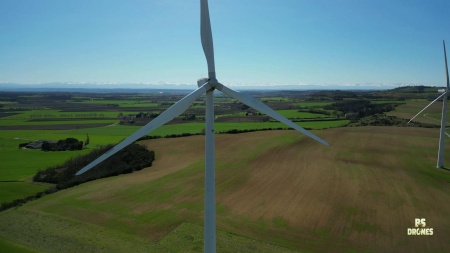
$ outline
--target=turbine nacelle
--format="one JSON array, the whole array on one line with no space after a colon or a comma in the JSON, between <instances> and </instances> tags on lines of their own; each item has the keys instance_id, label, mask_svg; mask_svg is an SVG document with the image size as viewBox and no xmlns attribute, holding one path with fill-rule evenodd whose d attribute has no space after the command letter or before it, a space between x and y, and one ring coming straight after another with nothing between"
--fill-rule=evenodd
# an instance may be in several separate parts
<instances>
[{"instance_id":1,"label":"turbine nacelle","mask_svg":"<svg viewBox=\"0 0 450 253\"><path fill-rule=\"evenodd\" d=\"M202 79L198 79L197 82L198 87L200 87L207 83L209 80L209 78L200 78Z\"/></svg>"}]
</instances>

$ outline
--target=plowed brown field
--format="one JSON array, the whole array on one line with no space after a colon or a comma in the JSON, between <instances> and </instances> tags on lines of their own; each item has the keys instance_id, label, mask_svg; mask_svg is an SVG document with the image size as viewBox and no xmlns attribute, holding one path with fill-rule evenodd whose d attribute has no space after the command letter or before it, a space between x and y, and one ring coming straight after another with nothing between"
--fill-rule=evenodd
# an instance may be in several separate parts
<instances>
[{"instance_id":1,"label":"plowed brown field","mask_svg":"<svg viewBox=\"0 0 450 253\"><path fill-rule=\"evenodd\" d=\"M269 131L232 135L216 135L216 157L217 211L218 229L297 250L317 252L450 252L450 171L435 168L438 137L438 129L379 127L339 128L316 132L330 143L331 147L325 147L293 131ZM183 138L149 140L142 143L156 152L156 160L153 167L135 173L93 182L66 190L21 207L28 210L49 213L131 233L155 241L161 239L174 228L185 221L202 223L204 139L202 135ZM407 228L414 228L414 218L426 218L427 228L433 228L434 234L430 236L407 236ZM446 163L450 165L450 145L447 145Z\"/></svg>"},{"instance_id":2,"label":"plowed brown field","mask_svg":"<svg viewBox=\"0 0 450 253\"><path fill-rule=\"evenodd\" d=\"M382 128L344 128L328 131L322 136L332 144L331 148L323 148L305 139L288 145L283 145L270 149L250 162L248 168L248 180L234 191L222 197L221 203L232 210L233 215L248 217L249 219L282 220L285 225L284 231L291 234L291 240L295 240L295 233L300 241L304 237L319 242L309 249L323 251L345 251L346 245L355 247L357 251L366 250L377 252L410 252L449 251L450 245L447 239L450 234L450 184L449 177L438 180L430 178L424 171L434 170L435 158L434 148L438 142L427 141L428 137L436 136L437 131L427 131L420 129ZM434 236L407 236L407 228L414 228L414 218L427 218L428 227L433 227L435 232ZM450 174L445 170L437 173Z\"/></svg>"}]
</instances>

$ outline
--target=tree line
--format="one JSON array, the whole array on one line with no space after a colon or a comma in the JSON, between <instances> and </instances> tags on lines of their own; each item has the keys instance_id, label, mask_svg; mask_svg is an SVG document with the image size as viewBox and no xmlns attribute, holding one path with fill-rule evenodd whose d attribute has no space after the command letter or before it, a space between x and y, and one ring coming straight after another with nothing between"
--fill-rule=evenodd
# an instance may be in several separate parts
<instances>
[{"instance_id":1,"label":"tree line","mask_svg":"<svg viewBox=\"0 0 450 253\"><path fill-rule=\"evenodd\" d=\"M381 104L373 103L369 100L360 100L346 100L334 103L330 105L325 106L324 109L330 110L334 110L342 112L348 120L349 119L356 120L365 117L386 112L391 111L398 105L396 104L387 103L385 104Z\"/></svg>"},{"instance_id":2,"label":"tree line","mask_svg":"<svg viewBox=\"0 0 450 253\"><path fill-rule=\"evenodd\" d=\"M93 151L88 154L67 160L63 165L52 167L42 171L40 171L33 177L33 181L38 182L43 182L55 184L58 189L63 189L77 185L92 180L134 172L151 166L155 158L155 153L146 149L146 148L137 144L131 144L114 155L80 176L75 176L75 173L106 152L111 149L114 145L109 145Z\"/></svg>"}]
</instances>

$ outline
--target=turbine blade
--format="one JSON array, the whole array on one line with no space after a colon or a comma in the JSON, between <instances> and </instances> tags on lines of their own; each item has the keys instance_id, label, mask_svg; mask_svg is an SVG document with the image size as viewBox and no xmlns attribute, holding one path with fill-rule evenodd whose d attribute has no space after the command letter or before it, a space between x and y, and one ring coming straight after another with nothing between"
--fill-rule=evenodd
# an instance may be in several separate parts
<instances>
[{"instance_id":1,"label":"turbine blade","mask_svg":"<svg viewBox=\"0 0 450 253\"><path fill-rule=\"evenodd\" d=\"M442 97L448 93L448 91L445 92L439 96L434 100L430 103L418 113L408 121L408 124L415 118L430 106Z\"/></svg>"},{"instance_id":2,"label":"turbine blade","mask_svg":"<svg viewBox=\"0 0 450 253\"><path fill-rule=\"evenodd\" d=\"M143 136L149 132L159 127L168 122L182 113L192 105L194 101L208 90L211 88L208 82L173 105L143 127L121 142L105 153L83 168L76 173L77 176L91 169L100 163Z\"/></svg>"},{"instance_id":3,"label":"turbine blade","mask_svg":"<svg viewBox=\"0 0 450 253\"><path fill-rule=\"evenodd\" d=\"M293 128L298 131L319 142L327 146L330 146L327 142L315 135L296 124L275 111L263 103L256 99L251 96L240 93L229 88L223 85L220 85L219 90L228 95L259 111L264 113L273 118Z\"/></svg>"},{"instance_id":4,"label":"turbine blade","mask_svg":"<svg viewBox=\"0 0 450 253\"><path fill-rule=\"evenodd\" d=\"M446 73L447 89L448 90L450 89L449 76L448 69L447 60L446 49L445 45L445 41L443 41L444 53L445 61Z\"/></svg>"},{"instance_id":5,"label":"turbine blade","mask_svg":"<svg viewBox=\"0 0 450 253\"><path fill-rule=\"evenodd\" d=\"M201 41L204 53L207 61L209 77L211 79L215 79L215 71L214 56L213 41L210 20L208 2L207 0L201 0L201 4L200 8L201 14Z\"/></svg>"}]
</instances>

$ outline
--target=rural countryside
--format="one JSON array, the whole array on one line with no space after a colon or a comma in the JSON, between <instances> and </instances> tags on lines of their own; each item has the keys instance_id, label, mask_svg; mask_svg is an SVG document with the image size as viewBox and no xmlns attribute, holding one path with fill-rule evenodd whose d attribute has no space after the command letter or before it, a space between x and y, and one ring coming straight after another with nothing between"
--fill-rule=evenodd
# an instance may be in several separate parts
<instances>
[{"instance_id":1,"label":"rural countryside","mask_svg":"<svg viewBox=\"0 0 450 253\"><path fill-rule=\"evenodd\" d=\"M49 253L220 252L307 253L450 252L450 109L448 105L450 89L446 46L449 42L450 2L442 0L386 1L327 1L150 0L42 1L0 0L0 203L0 253Z\"/></svg>"}]
</instances>

